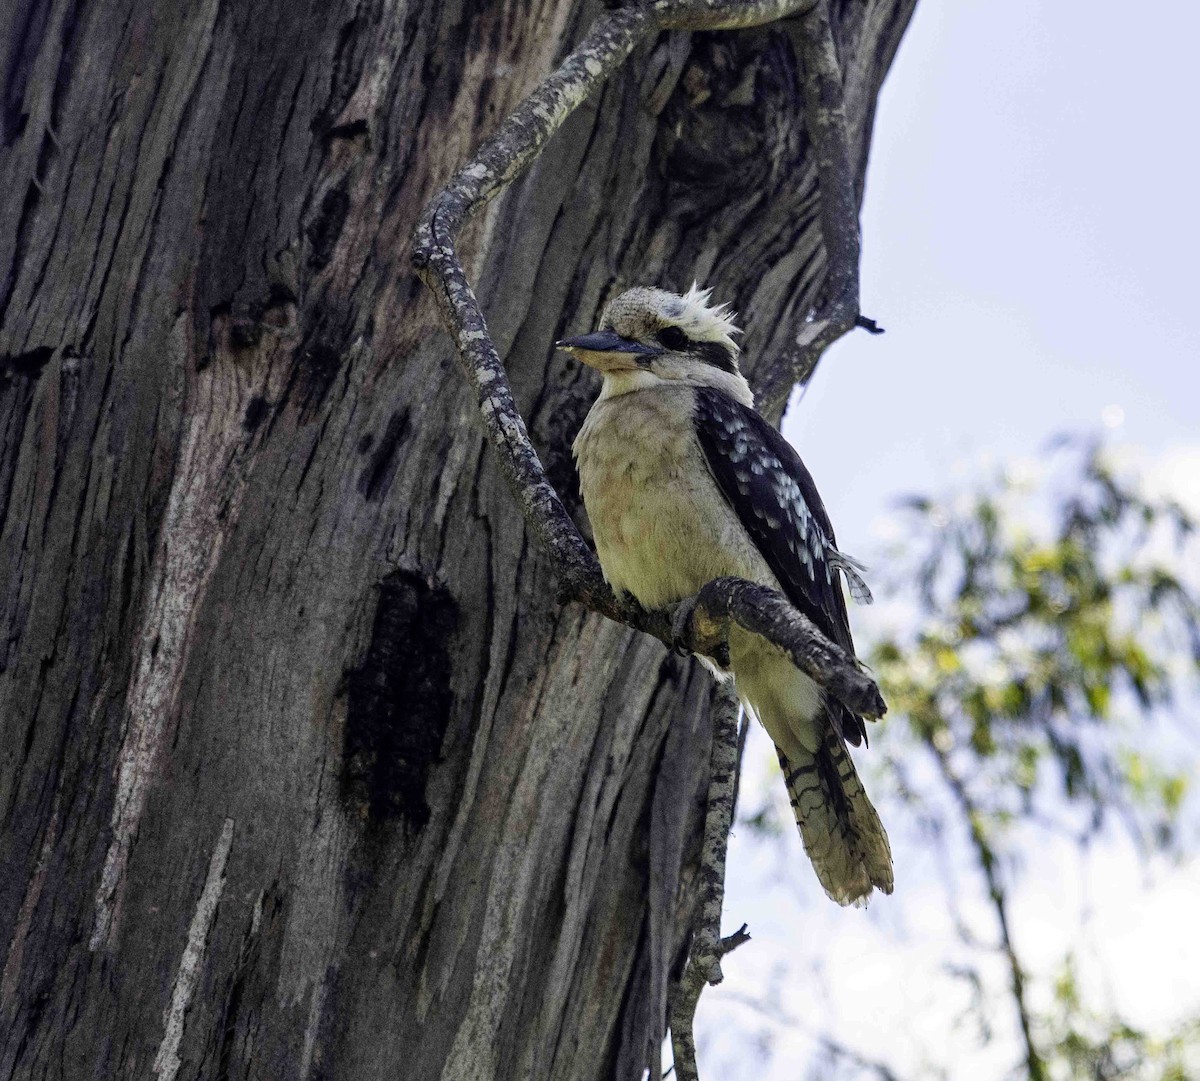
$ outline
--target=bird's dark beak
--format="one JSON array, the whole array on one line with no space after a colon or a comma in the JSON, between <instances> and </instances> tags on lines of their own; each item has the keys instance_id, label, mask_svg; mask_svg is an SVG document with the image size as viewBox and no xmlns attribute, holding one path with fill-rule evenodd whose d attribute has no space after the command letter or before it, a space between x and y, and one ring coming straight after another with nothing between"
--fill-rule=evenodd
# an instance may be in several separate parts
<instances>
[{"instance_id":1,"label":"bird's dark beak","mask_svg":"<svg viewBox=\"0 0 1200 1081\"><path fill-rule=\"evenodd\" d=\"M556 342L556 347L572 353L585 363L602 371L636 367L644 364L648 358L661 354L665 350L625 338L611 330L605 330L566 339Z\"/></svg>"}]
</instances>

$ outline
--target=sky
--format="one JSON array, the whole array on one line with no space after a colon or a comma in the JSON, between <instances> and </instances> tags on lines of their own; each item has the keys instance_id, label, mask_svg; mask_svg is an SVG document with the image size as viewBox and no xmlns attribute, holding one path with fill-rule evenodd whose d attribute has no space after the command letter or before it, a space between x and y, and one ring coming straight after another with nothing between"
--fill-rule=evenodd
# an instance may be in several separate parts
<instances>
[{"instance_id":1,"label":"sky","mask_svg":"<svg viewBox=\"0 0 1200 1081\"><path fill-rule=\"evenodd\" d=\"M896 527L888 511L905 492L942 494L1000 462L1037 459L1054 433L1104 431L1123 455L1200 513L1200 319L1195 312L1200 224L1194 42L1200 38L1200 6L1173 4L1149 21L1127 6L1076 0L942 3L921 0L880 99L863 211L862 310L888 330L882 337L854 334L831 348L802 400L794 399L783 428L814 474L845 550L870 562ZM725 962L726 983L705 993L697 1022L702 1076L761 1081L799 1081L820 1030L893 1065L902 1078L930 1076L935 1064L980 1081L1008 1076L1020 1053L1002 1016L998 1041L981 1052L974 1032L953 1021L968 992L946 974L942 963L958 949L945 905L944 869L893 816L899 893L862 911L837 909L820 895L795 837L784 867L777 849L736 832L730 849L725 931L748 921L754 940ZM1043 988L1068 944L1082 949L1085 985L1152 1029L1200 1006L1200 936L1186 932L1200 909L1200 866L1141 865L1127 844L1112 837L1084 860L1067 848L1029 846L1014 903L1014 931ZM765 736L755 732L748 749L745 788L750 803L782 787L769 768ZM990 914L982 908L966 916L988 933Z\"/></svg>"},{"instance_id":2,"label":"sky","mask_svg":"<svg viewBox=\"0 0 1200 1081\"><path fill-rule=\"evenodd\" d=\"M1051 432L1101 429L1106 415L1118 438L1158 452L1200 443L1200 318L1197 307L1200 218L1195 41L1200 37L1200 6L1178 3L1157 21L1154 37L1128 7L1077 0L943 3L921 0L883 90L876 122L863 211L862 307L888 331L880 337L856 332L829 350L802 402L794 402L783 426L819 483L842 544L852 553L868 538L871 523L898 492L941 490L960 459L1036 455Z\"/></svg>"}]
</instances>

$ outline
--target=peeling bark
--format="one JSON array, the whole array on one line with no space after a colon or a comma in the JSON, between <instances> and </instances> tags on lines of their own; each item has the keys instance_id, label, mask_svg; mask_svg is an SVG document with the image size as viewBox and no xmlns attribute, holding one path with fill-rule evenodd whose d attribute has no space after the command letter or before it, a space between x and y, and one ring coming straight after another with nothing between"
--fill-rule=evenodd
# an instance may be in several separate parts
<instances>
[{"instance_id":1,"label":"peeling bark","mask_svg":"<svg viewBox=\"0 0 1200 1081\"><path fill-rule=\"evenodd\" d=\"M685 946L709 766L708 677L649 638L555 601L552 577L484 443L433 303L409 269L407 242L423 204L584 33L598 5L253 3L38 0L2 16L0 302L0 1078L636 1077L658 1067L670 970ZM569 441L596 386L552 341L591 322L611 290L640 281L680 287L697 275L748 317L747 358L773 358L824 287L818 200L799 92L799 44L792 26L715 33L672 31L637 49L621 73L568 120L527 174L468 226L460 245L534 444L553 476L569 477ZM862 178L874 99L911 10L911 0L834 3L855 175Z\"/></svg>"}]
</instances>

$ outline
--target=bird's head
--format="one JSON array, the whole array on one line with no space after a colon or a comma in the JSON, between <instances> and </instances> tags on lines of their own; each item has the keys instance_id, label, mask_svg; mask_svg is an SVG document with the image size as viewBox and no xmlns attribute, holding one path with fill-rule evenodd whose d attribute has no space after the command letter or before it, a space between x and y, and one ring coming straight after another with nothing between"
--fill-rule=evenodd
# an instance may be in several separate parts
<instances>
[{"instance_id":1,"label":"bird's head","mask_svg":"<svg viewBox=\"0 0 1200 1081\"><path fill-rule=\"evenodd\" d=\"M695 285L681 296L658 288L634 287L616 297L605 307L597 331L560 341L556 344L605 376L604 393L609 396L664 382L716 387L743 401L751 394L738 366L739 349L733 337L741 333L727 305L710 305L710 291Z\"/></svg>"}]
</instances>

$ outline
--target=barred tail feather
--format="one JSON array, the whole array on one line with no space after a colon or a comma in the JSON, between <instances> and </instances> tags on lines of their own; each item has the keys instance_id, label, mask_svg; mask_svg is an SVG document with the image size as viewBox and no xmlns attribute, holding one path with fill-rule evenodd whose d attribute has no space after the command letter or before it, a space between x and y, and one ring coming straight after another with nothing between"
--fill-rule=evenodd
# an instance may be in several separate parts
<instances>
[{"instance_id":1,"label":"barred tail feather","mask_svg":"<svg viewBox=\"0 0 1200 1081\"><path fill-rule=\"evenodd\" d=\"M869 800L841 738L830 729L815 756L793 745L791 755L778 751L790 799L804 846L827 896L842 905L864 904L874 887L889 895L894 887L890 844L877 812Z\"/></svg>"}]
</instances>

